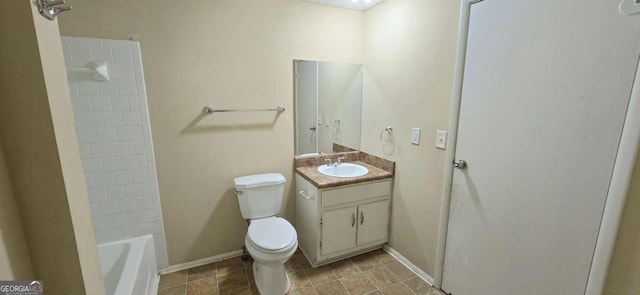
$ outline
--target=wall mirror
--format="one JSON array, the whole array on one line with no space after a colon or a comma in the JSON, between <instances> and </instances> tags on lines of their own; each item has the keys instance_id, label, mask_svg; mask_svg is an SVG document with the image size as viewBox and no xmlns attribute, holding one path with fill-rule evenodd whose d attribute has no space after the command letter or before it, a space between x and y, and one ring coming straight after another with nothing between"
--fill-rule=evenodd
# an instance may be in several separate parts
<instances>
[{"instance_id":1,"label":"wall mirror","mask_svg":"<svg viewBox=\"0 0 640 295\"><path fill-rule=\"evenodd\" d=\"M356 150L360 149L362 103L363 66L358 64L294 60L294 82L295 128L295 147L296 155L308 155L334 153L334 144Z\"/></svg>"}]
</instances>

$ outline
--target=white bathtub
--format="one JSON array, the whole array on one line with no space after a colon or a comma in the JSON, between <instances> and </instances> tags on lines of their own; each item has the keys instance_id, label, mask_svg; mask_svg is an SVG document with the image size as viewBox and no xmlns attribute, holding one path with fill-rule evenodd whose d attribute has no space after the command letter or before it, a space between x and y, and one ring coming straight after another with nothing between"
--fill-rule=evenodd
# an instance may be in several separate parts
<instances>
[{"instance_id":1,"label":"white bathtub","mask_svg":"<svg viewBox=\"0 0 640 295\"><path fill-rule=\"evenodd\" d=\"M156 295L159 278L155 253L154 241L151 235L140 237L108 243L98 245L101 267L104 278L105 284L106 295Z\"/></svg>"}]
</instances>

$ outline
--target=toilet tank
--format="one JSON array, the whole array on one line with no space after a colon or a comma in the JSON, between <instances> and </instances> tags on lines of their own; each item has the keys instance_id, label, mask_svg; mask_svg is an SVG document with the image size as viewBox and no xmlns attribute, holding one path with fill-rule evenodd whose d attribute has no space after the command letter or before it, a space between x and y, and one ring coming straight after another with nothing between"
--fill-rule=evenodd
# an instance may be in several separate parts
<instances>
[{"instance_id":1,"label":"toilet tank","mask_svg":"<svg viewBox=\"0 0 640 295\"><path fill-rule=\"evenodd\" d=\"M281 174L275 173L252 175L239 177L234 179L240 210L244 219L254 219L268 217L277 215L281 211L284 194L284 186L287 179Z\"/></svg>"}]
</instances>

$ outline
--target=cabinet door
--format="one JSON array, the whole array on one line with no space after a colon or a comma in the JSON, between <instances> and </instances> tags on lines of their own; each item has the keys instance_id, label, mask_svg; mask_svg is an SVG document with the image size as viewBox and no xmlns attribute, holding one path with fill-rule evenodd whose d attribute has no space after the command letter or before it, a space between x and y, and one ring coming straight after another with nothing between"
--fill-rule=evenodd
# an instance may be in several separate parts
<instances>
[{"instance_id":1,"label":"cabinet door","mask_svg":"<svg viewBox=\"0 0 640 295\"><path fill-rule=\"evenodd\" d=\"M389 200L385 200L383 201L379 201L358 206L358 223L357 242L358 246L374 242L385 241L388 239L389 211Z\"/></svg>"},{"instance_id":2,"label":"cabinet door","mask_svg":"<svg viewBox=\"0 0 640 295\"><path fill-rule=\"evenodd\" d=\"M322 212L322 220L321 255L326 255L348 249L356 247L356 239L357 209L355 206Z\"/></svg>"}]
</instances>

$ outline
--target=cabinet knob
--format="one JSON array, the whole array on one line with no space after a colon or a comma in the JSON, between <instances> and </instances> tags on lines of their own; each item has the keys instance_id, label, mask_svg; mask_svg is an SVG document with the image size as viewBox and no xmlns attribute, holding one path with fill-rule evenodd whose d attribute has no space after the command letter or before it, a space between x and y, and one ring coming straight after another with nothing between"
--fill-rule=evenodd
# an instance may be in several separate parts
<instances>
[{"instance_id":1,"label":"cabinet knob","mask_svg":"<svg viewBox=\"0 0 640 295\"><path fill-rule=\"evenodd\" d=\"M360 225L363 225L364 221L364 215L363 211L359 212L361 213L360 216Z\"/></svg>"},{"instance_id":2,"label":"cabinet knob","mask_svg":"<svg viewBox=\"0 0 640 295\"><path fill-rule=\"evenodd\" d=\"M354 227L356 222L356 217L354 212L352 215L352 227Z\"/></svg>"}]
</instances>

